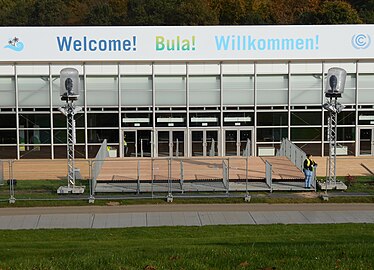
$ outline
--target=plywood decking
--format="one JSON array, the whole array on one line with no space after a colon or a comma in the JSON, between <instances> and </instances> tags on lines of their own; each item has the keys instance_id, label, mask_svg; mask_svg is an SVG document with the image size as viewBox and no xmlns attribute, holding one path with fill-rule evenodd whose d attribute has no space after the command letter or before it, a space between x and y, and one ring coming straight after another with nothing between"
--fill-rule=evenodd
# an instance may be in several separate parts
<instances>
[{"instance_id":1,"label":"plywood decking","mask_svg":"<svg viewBox=\"0 0 374 270\"><path fill-rule=\"evenodd\" d=\"M299 172L287 159L278 157L248 157L248 171L246 172L245 159L233 157L229 159L230 172L229 179L245 179L247 174L249 179L259 179L265 177L265 161L268 160L273 164L273 179L290 179L300 177ZM67 171L67 160L33 159L35 160L17 160L13 161L13 178L20 180L31 180L48 179L53 180L66 179ZM137 179L138 169L138 161L140 165L140 176L145 179L151 179L152 171L151 159L134 159L126 158L122 159L116 158L114 159L106 159L98 179L107 180L132 180ZM222 178L222 158L213 159L209 158L203 159L198 159L193 158L185 160L183 168L187 179L196 179L203 178L205 179ZM340 176L352 175L357 176L368 176L373 175L374 169L374 157L365 157L339 156L337 159L337 175ZM155 179L167 179L168 175L168 160L161 160L154 161L154 171ZM90 176L90 160L78 159L75 163L75 167L79 168L82 176L87 180ZM326 157L313 157L318 164L317 172L317 176L322 177L326 175ZM178 180L180 176L180 163L173 161L171 167L171 177ZM9 179L9 163L3 160L3 171L4 179Z\"/></svg>"}]
</instances>

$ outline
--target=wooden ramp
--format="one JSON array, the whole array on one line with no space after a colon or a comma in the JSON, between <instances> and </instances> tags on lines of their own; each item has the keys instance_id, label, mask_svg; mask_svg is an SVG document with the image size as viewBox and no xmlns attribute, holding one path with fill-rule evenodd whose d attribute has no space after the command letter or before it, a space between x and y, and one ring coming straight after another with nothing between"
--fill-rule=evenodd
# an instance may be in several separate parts
<instances>
[{"instance_id":1,"label":"wooden ramp","mask_svg":"<svg viewBox=\"0 0 374 270\"><path fill-rule=\"evenodd\" d=\"M212 158L164 159L152 159L148 158L132 159L106 159L97 180L102 182L115 181L122 181L124 182L132 180L152 181L173 180L196 181L223 180L225 171L224 168L228 169L228 179L231 181L242 181L247 179L250 181L265 181L265 164L266 160L272 164L273 176L273 181L282 180L290 180L299 181L304 179L303 173L290 161L284 157L252 157L246 158L235 157L225 158L216 158Z\"/></svg>"}]
</instances>

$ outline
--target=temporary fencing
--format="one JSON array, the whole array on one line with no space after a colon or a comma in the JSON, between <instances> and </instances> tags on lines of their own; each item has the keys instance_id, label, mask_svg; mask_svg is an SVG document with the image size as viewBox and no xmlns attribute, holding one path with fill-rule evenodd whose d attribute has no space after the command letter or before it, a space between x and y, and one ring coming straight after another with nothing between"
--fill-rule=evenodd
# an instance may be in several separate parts
<instances>
[{"instance_id":1,"label":"temporary fencing","mask_svg":"<svg viewBox=\"0 0 374 270\"><path fill-rule=\"evenodd\" d=\"M106 158L110 155L109 154L107 146L107 140L105 139L102 143L95 158L90 165L90 170L91 174L90 179L91 179L90 190L90 196L92 200L92 197L95 193L95 189L97 181L98 176Z\"/></svg>"},{"instance_id":2,"label":"temporary fencing","mask_svg":"<svg viewBox=\"0 0 374 270\"><path fill-rule=\"evenodd\" d=\"M283 137L280 148L278 151L277 155L280 156L284 156L286 157L302 171L303 169L303 161L304 161L306 157L306 153L302 150L296 145L289 140Z\"/></svg>"},{"instance_id":3,"label":"temporary fencing","mask_svg":"<svg viewBox=\"0 0 374 270\"><path fill-rule=\"evenodd\" d=\"M56 195L56 189L62 185L66 185L67 177L67 160L2 160L2 171L4 179L8 179L9 191L5 185L0 186L0 200L4 201L27 200L87 200L91 203L98 199L155 198L186 197L243 197L250 192L261 191L270 192L274 190L275 181L282 181L283 176L279 171L280 166L284 170L284 159L277 160L276 157L263 158L255 157L219 157L179 158L175 157L157 158L107 158L106 140L104 141L95 159L90 160L84 159L75 159L75 168L80 171L81 179L75 179L80 186L90 186L81 194L72 194ZM287 184L282 184L282 189L287 188ZM292 185L292 190L295 190L295 181ZM299 184L302 191L302 183Z\"/></svg>"}]
</instances>

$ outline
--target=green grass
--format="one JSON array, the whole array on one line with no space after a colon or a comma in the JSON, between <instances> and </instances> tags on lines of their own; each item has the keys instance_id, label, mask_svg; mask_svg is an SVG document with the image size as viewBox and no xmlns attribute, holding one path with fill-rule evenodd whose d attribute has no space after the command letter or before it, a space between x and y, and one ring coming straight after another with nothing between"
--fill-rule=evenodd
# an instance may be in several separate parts
<instances>
[{"instance_id":1,"label":"green grass","mask_svg":"<svg viewBox=\"0 0 374 270\"><path fill-rule=\"evenodd\" d=\"M374 261L374 224L338 224L334 225L264 225L228 226L182 227L129 228L125 229L35 230L0 231L0 269L148 269L296 269L373 269Z\"/></svg>"},{"instance_id":2,"label":"green grass","mask_svg":"<svg viewBox=\"0 0 374 270\"><path fill-rule=\"evenodd\" d=\"M89 185L88 181L77 181L76 185L81 185L86 186L85 193L81 195L58 195L56 191L61 186L66 186L66 180L37 180L33 181L27 180L18 180L15 189L15 193L16 203L12 205L8 204L9 196L9 187L7 184L0 186L0 207L11 207L53 206L88 205L89 189ZM330 196L328 203L374 203L374 181L373 177L355 177L348 182L347 177L338 177L338 180L345 182L349 188L344 192L339 192L339 197ZM273 195L279 194L285 196L273 196L269 193L251 192L252 198L250 203L327 203L318 198L306 198L298 196L293 196L294 193L288 192L274 192ZM231 193L231 195L240 196L236 198L190 198L186 199L180 198L175 198L173 203L243 203L245 193ZM166 203L164 199L154 199L138 199L114 200L121 205ZM135 194L125 194L118 193L114 194L98 194L106 197L131 196ZM104 200L96 199L94 205L106 205L114 199ZM222 193L210 193L207 195L225 195ZM358 196L364 193L372 196ZM166 194L158 194L164 198ZM143 194L147 197L151 194ZM349 193L349 197L344 195ZM351 196L355 194L357 192L357 196ZM198 195L204 195L202 192Z\"/></svg>"}]
</instances>

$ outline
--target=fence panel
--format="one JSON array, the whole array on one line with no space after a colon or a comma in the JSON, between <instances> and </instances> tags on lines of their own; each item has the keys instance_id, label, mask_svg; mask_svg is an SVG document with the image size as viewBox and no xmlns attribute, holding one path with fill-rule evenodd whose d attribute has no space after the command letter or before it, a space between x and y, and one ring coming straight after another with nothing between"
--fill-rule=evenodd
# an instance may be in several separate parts
<instances>
[{"instance_id":1,"label":"fence panel","mask_svg":"<svg viewBox=\"0 0 374 270\"><path fill-rule=\"evenodd\" d=\"M304 161L306 157L306 153L303 151L297 146L287 139L283 139L281 144L280 151L278 151L282 154L283 152L285 156L302 171L303 169L303 161Z\"/></svg>"},{"instance_id":2,"label":"fence panel","mask_svg":"<svg viewBox=\"0 0 374 270\"><path fill-rule=\"evenodd\" d=\"M272 191L272 166L270 162L266 161L266 183L270 189L271 193Z\"/></svg>"},{"instance_id":3,"label":"fence panel","mask_svg":"<svg viewBox=\"0 0 374 270\"><path fill-rule=\"evenodd\" d=\"M3 185L4 183L4 167L3 169L4 165L4 163L1 159L0 162L0 185Z\"/></svg>"}]
</instances>

